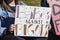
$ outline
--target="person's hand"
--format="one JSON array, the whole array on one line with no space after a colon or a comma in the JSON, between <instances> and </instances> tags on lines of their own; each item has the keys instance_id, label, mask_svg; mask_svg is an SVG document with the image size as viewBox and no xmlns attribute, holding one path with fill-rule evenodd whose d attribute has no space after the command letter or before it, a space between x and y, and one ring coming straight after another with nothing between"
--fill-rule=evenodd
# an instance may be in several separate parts
<instances>
[{"instance_id":1,"label":"person's hand","mask_svg":"<svg viewBox=\"0 0 60 40\"><path fill-rule=\"evenodd\" d=\"M10 27L9 31L11 32L15 32L14 31L16 27L16 24L12 24Z\"/></svg>"}]
</instances>

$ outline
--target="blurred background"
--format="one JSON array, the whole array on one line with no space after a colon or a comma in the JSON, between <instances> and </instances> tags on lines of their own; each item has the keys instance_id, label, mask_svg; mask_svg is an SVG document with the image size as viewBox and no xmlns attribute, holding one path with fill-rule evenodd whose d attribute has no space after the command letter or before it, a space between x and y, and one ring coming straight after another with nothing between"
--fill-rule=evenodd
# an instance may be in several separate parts
<instances>
[{"instance_id":1,"label":"blurred background","mask_svg":"<svg viewBox=\"0 0 60 40\"><path fill-rule=\"evenodd\" d=\"M22 2L30 6L41 6L40 3L41 5L41 0L22 0Z\"/></svg>"}]
</instances>

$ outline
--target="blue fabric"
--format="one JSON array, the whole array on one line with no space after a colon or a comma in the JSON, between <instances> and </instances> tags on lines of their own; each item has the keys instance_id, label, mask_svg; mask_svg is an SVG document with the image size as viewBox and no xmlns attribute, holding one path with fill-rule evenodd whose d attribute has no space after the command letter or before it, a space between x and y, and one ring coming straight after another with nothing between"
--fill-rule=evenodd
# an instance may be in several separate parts
<instances>
[{"instance_id":1,"label":"blue fabric","mask_svg":"<svg viewBox=\"0 0 60 40\"><path fill-rule=\"evenodd\" d=\"M14 21L13 14L11 12L7 11L7 12L0 7L0 37L5 29L9 29L10 25L14 23ZM8 12L8 16L7 14Z\"/></svg>"},{"instance_id":2,"label":"blue fabric","mask_svg":"<svg viewBox=\"0 0 60 40\"><path fill-rule=\"evenodd\" d=\"M0 24L0 36L1 34L5 29L9 29L10 25L13 24L14 24L14 20L13 15L11 11L12 10L7 10L7 11L1 8L1 5L0 8L0 21L1 19ZM21 1L20 5L25 5L26 7L26 4L22 2ZM14 7L13 10L14 11L15 11ZM8 12L8 16L7 14Z\"/></svg>"},{"instance_id":3,"label":"blue fabric","mask_svg":"<svg viewBox=\"0 0 60 40\"><path fill-rule=\"evenodd\" d=\"M1 21L1 27L3 27L10 28L8 27L12 24L14 24L14 18L11 17L7 17L7 18Z\"/></svg>"}]
</instances>

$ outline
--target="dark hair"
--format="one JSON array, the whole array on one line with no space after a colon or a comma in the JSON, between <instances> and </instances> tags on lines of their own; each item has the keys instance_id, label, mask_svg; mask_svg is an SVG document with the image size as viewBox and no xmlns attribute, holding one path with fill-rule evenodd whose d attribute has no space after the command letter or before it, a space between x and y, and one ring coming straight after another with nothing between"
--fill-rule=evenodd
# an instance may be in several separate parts
<instances>
[{"instance_id":1,"label":"dark hair","mask_svg":"<svg viewBox=\"0 0 60 40\"><path fill-rule=\"evenodd\" d=\"M6 10L10 9L9 4L12 0L11 1L9 0L0 0L0 5ZM21 0L15 0L15 5L19 4L19 2L17 2Z\"/></svg>"},{"instance_id":2,"label":"dark hair","mask_svg":"<svg viewBox=\"0 0 60 40\"><path fill-rule=\"evenodd\" d=\"M2 2L4 1L0 0L0 4L2 4Z\"/></svg>"},{"instance_id":3,"label":"dark hair","mask_svg":"<svg viewBox=\"0 0 60 40\"><path fill-rule=\"evenodd\" d=\"M8 0L3 0L7 3L5 4L8 4L14 0L10 0L6 1ZM16 6L19 2L17 2L21 0L15 0L15 2Z\"/></svg>"}]
</instances>

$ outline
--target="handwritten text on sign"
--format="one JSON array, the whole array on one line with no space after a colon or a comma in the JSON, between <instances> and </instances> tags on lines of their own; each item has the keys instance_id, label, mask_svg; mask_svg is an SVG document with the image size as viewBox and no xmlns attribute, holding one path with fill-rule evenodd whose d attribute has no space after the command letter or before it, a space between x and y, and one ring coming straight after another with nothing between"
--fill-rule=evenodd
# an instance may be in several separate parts
<instances>
[{"instance_id":1,"label":"handwritten text on sign","mask_svg":"<svg viewBox=\"0 0 60 40\"><path fill-rule=\"evenodd\" d=\"M52 14L52 18L54 25L55 31L57 35L60 35L60 0L48 0L48 2L50 6L51 8L52 6L52 12L53 10Z\"/></svg>"},{"instance_id":2,"label":"handwritten text on sign","mask_svg":"<svg viewBox=\"0 0 60 40\"><path fill-rule=\"evenodd\" d=\"M48 32L49 28L48 30L48 24L50 24L50 20L51 14L50 16L51 12L51 8L40 7L26 6L17 6L16 11L16 13L15 24L19 24L17 26L17 30L15 31L15 35L18 36L27 36L40 37L48 37Z\"/></svg>"}]
</instances>

